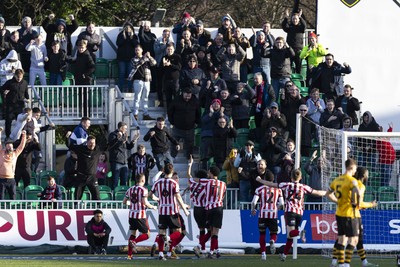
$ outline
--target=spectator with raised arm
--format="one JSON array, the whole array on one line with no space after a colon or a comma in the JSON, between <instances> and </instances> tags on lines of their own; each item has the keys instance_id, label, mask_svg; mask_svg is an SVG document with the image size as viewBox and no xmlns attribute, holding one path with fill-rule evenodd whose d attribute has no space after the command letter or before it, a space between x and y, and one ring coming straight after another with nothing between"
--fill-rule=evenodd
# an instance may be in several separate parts
<instances>
[{"instance_id":1,"label":"spectator with raised arm","mask_svg":"<svg viewBox=\"0 0 400 267\"><path fill-rule=\"evenodd\" d=\"M38 76L40 81L40 85L47 85L45 73L45 64L48 60L47 54L47 50L45 45L42 41L43 39L42 35L37 33L32 35L32 39L29 44L24 48L31 53L29 73L29 86L35 86L36 77Z\"/></svg>"},{"instance_id":2,"label":"spectator with raised arm","mask_svg":"<svg viewBox=\"0 0 400 267\"><path fill-rule=\"evenodd\" d=\"M92 57L93 62L96 63L96 53L100 48L101 43L101 39L100 35L96 33L96 24L93 22L88 22L86 28L86 30L80 33L77 38L76 45L79 46L81 40L86 40L87 42L87 48L90 53Z\"/></svg>"},{"instance_id":3,"label":"spectator with raised arm","mask_svg":"<svg viewBox=\"0 0 400 267\"><path fill-rule=\"evenodd\" d=\"M30 63L31 54L29 51L25 50L26 46L30 43L34 36L38 34L36 30L33 29L32 20L30 17L26 16L22 19L21 29L18 29L19 35L19 39L22 44L23 49L21 51L20 58L22 65L23 69L25 72L29 72L31 61Z\"/></svg>"},{"instance_id":4,"label":"spectator with raised arm","mask_svg":"<svg viewBox=\"0 0 400 267\"><path fill-rule=\"evenodd\" d=\"M64 51L68 56L72 56L72 45L71 36L78 28L78 24L73 14L70 14L68 17L70 21L70 24L67 24L66 20L61 18L57 19L54 23L55 14L51 12L43 21L42 26L46 32L47 35L46 40L46 46L48 50L51 50L54 41L58 41L60 45L60 49Z\"/></svg>"},{"instance_id":5,"label":"spectator with raised arm","mask_svg":"<svg viewBox=\"0 0 400 267\"><path fill-rule=\"evenodd\" d=\"M348 115L352 120L352 125L359 125L357 113L356 112L360 111L360 103L358 99L354 97L353 98L352 92L353 88L348 84L347 83L344 87L344 94L340 96L336 99L335 105L339 111L340 110L343 113Z\"/></svg>"}]
</instances>

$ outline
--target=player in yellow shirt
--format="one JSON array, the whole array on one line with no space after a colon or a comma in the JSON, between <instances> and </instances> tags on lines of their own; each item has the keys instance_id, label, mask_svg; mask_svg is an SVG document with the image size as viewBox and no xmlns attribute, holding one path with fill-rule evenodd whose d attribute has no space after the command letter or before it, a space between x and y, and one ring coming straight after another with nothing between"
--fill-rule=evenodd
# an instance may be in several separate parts
<instances>
[{"instance_id":1,"label":"player in yellow shirt","mask_svg":"<svg viewBox=\"0 0 400 267\"><path fill-rule=\"evenodd\" d=\"M369 202L364 202L364 194L366 190L365 183L366 185L369 175L369 173L367 169L363 167L358 167L356 172L355 177L358 181L358 186L360 193L360 200L359 209L356 209L356 216L359 220L360 231L357 246L357 252L362 262L362 267L373 266L379 266L368 262L365 250L363 246L363 227L361 217L360 209L373 208L377 206L376 200ZM332 267L337 265L337 253L334 248L332 261L331 265Z\"/></svg>"},{"instance_id":2,"label":"player in yellow shirt","mask_svg":"<svg viewBox=\"0 0 400 267\"><path fill-rule=\"evenodd\" d=\"M359 231L359 220L356 216L356 209L360 202L359 198L360 194L358 187L358 181L353 177L357 168L356 162L352 159L348 159L345 163L346 170L344 174L338 177L331 183L330 188L331 194L335 194L337 201L336 217L338 232L338 242L334 245L337 252L339 267L345 266L343 263L350 264L354 249L358 241ZM345 248L346 250L346 260L345 257Z\"/></svg>"}]
</instances>

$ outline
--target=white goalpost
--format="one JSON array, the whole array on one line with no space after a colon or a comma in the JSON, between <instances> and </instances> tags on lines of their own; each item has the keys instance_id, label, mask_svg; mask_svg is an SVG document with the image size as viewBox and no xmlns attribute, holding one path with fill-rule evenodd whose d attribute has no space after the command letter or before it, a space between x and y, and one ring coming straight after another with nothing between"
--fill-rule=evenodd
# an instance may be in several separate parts
<instances>
[{"instance_id":1,"label":"white goalpost","mask_svg":"<svg viewBox=\"0 0 400 267\"><path fill-rule=\"evenodd\" d=\"M327 163L322 169L322 187L327 190L331 181L339 175L344 172L344 163L348 157L356 160L358 165L369 169L369 178L366 184L366 191L364 197L364 201L370 201L377 200L379 204L376 208L361 211L364 230L363 241L364 239L364 246L369 256L395 256L400 250L400 209L399 194L400 190L399 175L399 160L397 155L400 150L400 133L378 132L353 132L331 129L320 127L319 139L320 143L320 154ZM332 203L327 203L323 205L322 216L326 222L330 222L331 227L327 228L322 241L323 255L331 255L332 250L336 237L337 231L335 219L335 212L336 206Z\"/></svg>"}]
</instances>

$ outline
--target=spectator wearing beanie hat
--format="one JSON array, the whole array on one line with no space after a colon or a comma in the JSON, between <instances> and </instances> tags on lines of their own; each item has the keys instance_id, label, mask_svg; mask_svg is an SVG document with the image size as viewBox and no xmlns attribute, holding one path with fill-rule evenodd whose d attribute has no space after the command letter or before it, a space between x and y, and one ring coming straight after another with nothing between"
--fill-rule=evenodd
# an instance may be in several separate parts
<instances>
[{"instance_id":1,"label":"spectator wearing beanie hat","mask_svg":"<svg viewBox=\"0 0 400 267\"><path fill-rule=\"evenodd\" d=\"M175 40L181 40L183 31L188 30L192 31L192 29L195 29L195 20L188 12L184 12L182 15L182 17L181 22L177 23L173 29L172 31L175 35L176 34L177 39Z\"/></svg>"},{"instance_id":2,"label":"spectator wearing beanie hat","mask_svg":"<svg viewBox=\"0 0 400 267\"><path fill-rule=\"evenodd\" d=\"M69 17L71 24L67 24L65 20L60 18L55 21L55 23L51 21L53 21L56 15L52 13L43 20L42 26L47 34L46 42L45 42L47 50L51 50L52 44L54 41L58 41L60 44L60 49L65 51L69 57L72 53L72 47L71 36L74 31L78 28L78 24L73 15L69 15Z\"/></svg>"}]
</instances>

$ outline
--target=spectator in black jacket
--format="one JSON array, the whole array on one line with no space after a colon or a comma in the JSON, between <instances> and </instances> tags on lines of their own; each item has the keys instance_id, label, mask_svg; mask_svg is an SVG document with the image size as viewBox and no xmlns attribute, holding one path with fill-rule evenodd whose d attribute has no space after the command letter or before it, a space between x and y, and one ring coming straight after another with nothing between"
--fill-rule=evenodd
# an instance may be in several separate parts
<instances>
[{"instance_id":1,"label":"spectator in black jacket","mask_svg":"<svg viewBox=\"0 0 400 267\"><path fill-rule=\"evenodd\" d=\"M135 135L132 140L128 140L127 131L128 127L126 123L122 121L118 123L117 129L109 134L108 139L109 162L110 162L113 181L112 189L120 185L127 185L128 171L128 152L133 148L136 141L139 137L139 133Z\"/></svg>"},{"instance_id":2,"label":"spectator in black jacket","mask_svg":"<svg viewBox=\"0 0 400 267\"><path fill-rule=\"evenodd\" d=\"M320 63L317 67L313 69L311 76L311 86L308 88L319 88L321 93L323 93L325 99L336 99L338 96L343 94L343 79L342 74L350 74L352 71L351 67L346 63L343 63L343 66L334 60L334 56L330 53L325 56L325 62Z\"/></svg>"},{"instance_id":3,"label":"spectator in black jacket","mask_svg":"<svg viewBox=\"0 0 400 267\"><path fill-rule=\"evenodd\" d=\"M203 21L197 19L196 26L191 28L192 37L196 39L198 42L199 46L207 47L211 45L212 43L211 35L209 31L204 28L204 24Z\"/></svg>"},{"instance_id":4,"label":"spectator in black jacket","mask_svg":"<svg viewBox=\"0 0 400 267\"><path fill-rule=\"evenodd\" d=\"M168 118L170 122L173 126L172 133L173 138L178 141L183 138L184 143L185 155L188 160L193 153L194 139L194 130L200 123L201 116L200 111L200 105L198 100L196 96L192 94L191 88L184 88L182 95L178 96L172 103L168 110ZM177 156L178 152L173 145L171 148L171 155L174 159Z\"/></svg>"},{"instance_id":5,"label":"spectator in black jacket","mask_svg":"<svg viewBox=\"0 0 400 267\"><path fill-rule=\"evenodd\" d=\"M154 42L155 42L157 38L155 34L151 32L151 22L149 21L142 21L139 30L138 34L140 43L143 49L143 54L150 52L150 54L153 58L155 56L154 49Z\"/></svg>"},{"instance_id":6,"label":"spectator in black jacket","mask_svg":"<svg viewBox=\"0 0 400 267\"><path fill-rule=\"evenodd\" d=\"M76 182L77 178L77 154L73 151L69 151L67 155L67 157L64 163L64 175L63 179L62 184L66 189L68 194L70 193L70 189L73 187ZM71 199L70 196L67 198Z\"/></svg>"},{"instance_id":7,"label":"spectator in black jacket","mask_svg":"<svg viewBox=\"0 0 400 267\"><path fill-rule=\"evenodd\" d=\"M250 114L251 102L255 95L255 91L246 83L239 83L237 87L237 91L232 95L233 98L231 102L232 106L232 118L235 129L244 128L249 128L249 122Z\"/></svg>"},{"instance_id":8,"label":"spectator in black jacket","mask_svg":"<svg viewBox=\"0 0 400 267\"><path fill-rule=\"evenodd\" d=\"M306 103L305 99L300 95L299 88L294 84L292 84L292 85L289 89L287 94L283 97L281 95L281 111L285 114L287 122L287 128L289 132L289 138L293 139L294 140L295 139L296 131L296 115L300 106L301 105Z\"/></svg>"},{"instance_id":9,"label":"spectator in black jacket","mask_svg":"<svg viewBox=\"0 0 400 267\"><path fill-rule=\"evenodd\" d=\"M201 107L208 109L208 108L213 100L218 98L219 94L222 90L227 89L227 87L226 83L219 75L219 70L213 66L209 68L209 78L203 80L202 85L201 92L200 90L199 96Z\"/></svg>"},{"instance_id":10,"label":"spectator in black jacket","mask_svg":"<svg viewBox=\"0 0 400 267\"><path fill-rule=\"evenodd\" d=\"M192 90L192 92L198 99L201 88L201 85L204 78L205 80L205 75L202 69L198 68L197 63L197 57L194 55L189 56L189 57L187 62L189 66L182 69L180 77L180 86L181 88L190 87Z\"/></svg>"},{"instance_id":11,"label":"spectator in black jacket","mask_svg":"<svg viewBox=\"0 0 400 267\"><path fill-rule=\"evenodd\" d=\"M107 249L109 237L111 230L110 226L103 220L103 212L100 210L96 210L93 212L94 216L90 221L86 223L85 227L85 231L87 235L87 241L89 245L89 254L95 254L95 255L99 254L106 255L107 253Z\"/></svg>"},{"instance_id":12,"label":"spectator in black jacket","mask_svg":"<svg viewBox=\"0 0 400 267\"><path fill-rule=\"evenodd\" d=\"M162 86L165 97L167 109L175 97L179 95L179 83L180 73L182 66L181 56L175 53L174 43L171 42L166 45L166 55L162 57L161 64L160 62L160 67L162 74ZM164 106L163 99L158 106Z\"/></svg>"},{"instance_id":13,"label":"spectator in black jacket","mask_svg":"<svg viewBox=\"0 0 400 267\"><path fill-rule=\"evenodd\" d=\"M261 123L261 127L265 129L271 129L272 126L278 133L278 135L282 136L284 140L288 140L289 133L287 130L287 122L285 114L284 114L279 111L279 107L277 103L273 101L268 109L267 107L264 111L263 117Z\"/></svg>"},{"instance_id":14,"label":"spectator in black jacket","mask_svg":"<svg viewBox=\"0 0 400 267\"><path fill-rule=\"evenodd\" d=\"M352 120L352 125L357 125L359 124L358 119L356 112L360 110L360 103L358 99L352 96L352 92L353 88L349 85L348 84L344 86L344 94L336 99L335 106L336 106L338 110L342 111L342 113L347 114Z\"/></svg>"},{"instance_id":15,"label":"spectator in black jacket","mask_svg":"<svg viewBox=\"0 0 400 267\"><path fill-rule=\"evenodd\" d=\"M21 39L20 40L20 35L19 31L15 30L16 31L11 32L10 38L8 40L4 45L5 49L3 52L5 55L5 56L1 58L5 58L11 50L15 50L17 52L18 56L18 60L21 60L21 52L25 52L26 51Z\"/></svg>"},{"instance_id":16,"label":"spectator in black jacket","mask_svg":"<svg viewBox=\"0 0 400 267\"><path fill-rule=\"evenodd\" d=\"M326 104L326 108L322 114L321 113L320 122L320 126L323 126L327 128L337 129L341 129L342 127L342 123L343 113L336 109L335 107L334 100L332 99L328 99Z\"/></svg>"},{"instance_id":17,"label":"spectator in black jacket","mask_svg":"<svg viewBox=\"0 0 400 267\"><path fill-rule=\"evenodd\" d=\"M22 113L23 109L24 109L25 101L29 99L28 88L28 84L23 78L25 72L21 69L17 69L15 73L14 77L6 82L1 88L1 92L3 96L4 102L6 106L5 109L5 130L6 138L10 137L11 130L11 126L12 120L17 118L18 114Z\"/></svg>"},{"instance_id":18,"label":"spectator in black jacket","mask_svg":"<svg viewBox=\"0 0 400 267\"><path fill-rule=\"evenodd\" d=\"M135 33L134 28L132 24L127 21L123 26L122 31L118 34L116 42L117 48L117 55L119 76L118 85L120 90L124 92L125 88L126 81L128 84L128 92L133 92L133 82L126 79L130 73L132 69L131 60L135 55L135 48L139 41L138 37Z\"/></svg>"},{"instance_id":19,"label":"spectator in black jacket","mask_svg":"<svg viewBox=\"0 0 400 267\"><path fill-rule=\"evenodd\" d=\"M286 45L283 37L277 37L274 44L273 48L269 50L268 58L270 56L271 68L271 81L276 97L279 93L280 89L285 87L286 82L290 81L292 71L291 66L290 58L292 58L295 54L294 49L287 44Z\"/></svg>"},{"instance_id":20,"label":"spectator in black jacket","mask_svg":"<svg viewBox=\"0 0 400 267\"><path fill-rule=\"evenodd\" d=\"M5 19L0 15L0 59L2 59L6 57L8 53L8 45L7 45L10 38L10 32L6 27L5 23Z\"/></svg>"},{"instance_id":21,"label":"spectator in black jacket","mask_svg":"<svg viewBox=\"0 0 400 267\"><path fill-rule=\"evenodd\" d=\"M271 126L267 131L265 136L263 140L260 140L261 146L260 151L263 159L265 159L267 163L268 169L272 171L274 175L276 181L281 169L279 160L281 155L285 150L286 146L285 141L279 134L277 128Z\"/></svg>"},{"instance_id":22,"label":"spectator in black jacket","mask_svg":"<svg viewBox=\"0 0 400 267\"><path fill-rule=\"evenodd\" d=\"M217 125L213 130L212 149L212 155L216 164L219 169L222 169L223 164L230 151L232 148L232 138L235 138L237 136L237 132L233 125L232 119L228 123L225 116L220 116L222 117L218 118Z\"/></svg>"},{"instance_id":23,"label":"spectator in black jacket","mask_svg":"<svg viewBox=\"0 0 400 267\"><path fill-rule=\"evenodd\" d=\"M33 38L33 36L37 36L39 34L33 29L32 20L30 17L27 16L22 19L21 29L18 29L19 35L19 39L22 44L23 48L20 53L21 58L20 58L22 66L24 71L29 73L30 65L30 63L31 53L24 48L30 43Z\"/></svg>"},{"instance_id":24,"label":"spectator in black jacket","mask_svg":"<svg viewBox=\"0 0 400 267\"><path fill-rule=\"evenodd\" d=\"M165 119L162 117L158 117L156 122L156 126L150 129L143 138L144 141L150 141L151 144L153 157L155 158L157 167L160 172L162 169L164 164L169 163L173 164L173 159L170 153L169 148L169 141L175 146L176 150L180 150L179 143L170 135L168 130L165 127Z\"/></svg>"},{"instance_id":25,"label":"spectator in black jacket","mask_svg":"<svg viewBox=\"0 0 400 267\"><path fill-rule=\"evenodd\" d=\"M32 163L32 157L33 151L41 151L41 146L37 139L33 137L33 132L27 130L26 135L26 141L24 149L18 157L15 170L15 182L18 186L19 181L22 180L24 185L24 188L30 185L30 180L32 176L32 171L31 167ZM14 147L18 147L21 142L20 139L14 142Z\"/></svg>"},{"instance_id":26,"label":"spectator in black jacket","mask_svg":"<svg viewBox=\"0 0 400 267\"><path fill-rule=\"evenodd\" d=\"M74 199L79 200L82 198L83 192L86 186L87 186L92 196L92 200L100 200L99 192L98 183L96 176L97 166L99 157L101 153L100 149L96 144L96 138L93 136L89 136L85 145L73 145L69 147L72 150L77 154L77 174L75 186L75 194Z\"/></svg>"},{"instance_id":27,"label":"spectator in black jacket","mask_svg":"<svg viewBox=\"0 0 400 267\"><path fill-rule=\"evenodd\" d=\"M302 17L302 10L300 9L298 13L294 13L291 15L291 19L289 22L289 10L286 10L284 19L282 23L282 29L287 33L287 37L286 41L290 47L292 47L295 53L291 58L295 65L295 72L300 74L301 70L301 65L300 53L303 47L304 38L304 34L307 26L305 21Z\"/></svg>"},{"instance_id":28,"label":"spectator in black jacket","mask_svg":"<svg viewBox=\"0 0 400 267\"><path fill-rule=\"evenodd\" d=\"M299 113L300 113L302 117L301 132L301 156L308 157L310 154L310 152L312 144L312 140L315 135L315 126L312 122L308 114L307 115L308 111L307 105L303 104L299 106Z\"/></svg>"},{"instance_id":29,"label":"spectator in black jacket","mask_svg":"<svg viewBox=\"0 0 400 267\"><path fill-rule=\"evenodd\" d=\"M128 161L128 166L132 173L131 177L131 181L135 183L135 178L140 174L144 174L145 176L145 185L148 185L149 177L150 170L154 168L155 164L155 160L150 154L146 153L146 149L144 145L140 144L137 147L137 152L133 153L129 158Z\"/></svg>"},{"instance_id":30,"label":"spectator in black jacket","mask_svg":"<svg viewBox=\"0 0 400 267\"><path fill-rule=\"evenodd\" d=\"M74 76L76 85L91 85L93 78L92 76L95 71L95 63L93 59L93 55L90 54L86 40L81 40L78 44L78 50L77 55L75 59L69 61L74 64ZM82 116L89 116L90 112L90 107L88 101L89 96L88 95L88 87L80 87L79 92L79 106L83 108Z\"/></svg>"},{"instance_id":31,"label":"spectator in black jacket","mask_svg":"<svg viewBox=\"0 0 400 267\"><path fill-rule=\"evenodd\" d=\"M48 53L48 62L46 62L48 71L49 71L50 76L49 85L62 85L62 83L66 78L67 67L66 60L66 53L64 50L60 49L60 45L59 41L53 41L51 48L51 49Z\"/></svg>"},{"instance_id":32,"label":"spectator in black jacket","mask_svg":"<svg viewBox=\"0 0 400 267\"><path fill-rule=\"evenodd\" d=\"M218 95L218 99L220 99L221 103L221 105L224 111L224 115L229 117L230 118L231 118L232 112L232 105L233 97L230 95L229 90L228 88L221 90Z\"/></svg>"},{"instance_id":33,"label":"spectator in black jacket","mask_svg":"<svg viewBox=\"0 0 400 267\"><path fill-rule=\"evenodd\" d=\"M236 158L234 164L235 167L238 168L239 178L239 197L240 201L247 202L251 202L252 196L250 193L251 188L250 173L257 168L257 163L262 157L254 151L254 143L251 141L247 141L244 148L240 152Z\"/></svg>"},{"instance_id":34,"label":"spectator in black jacket","mask_svg":"<svg viewBox=\"0 0 400 267\"><path fill-rule=\"evenodd\" d=\"M95 27L96 27L94 22L88 22L87 25L86 30L80 33L77 38L76 45L79 46L79 42L82 40L86 40L87 42L87 49L89 50L91 57L92 55L93 62L96 62L96 53L100 47L101 42L101 38L100 37L95 31Z\"/></svg>"},{"instance_id":35,"label":"spectator in black jacket","mask_svg":"<svg viewBox=\"0 0 400 267\"><path fill-rule=\"evenodd\" d=\"M69 56L73 55L72 54L72 47L71 36L78 27L78 23L77 22L72 14L68 16L72 24L67 24L64 19L57 19L55 23L50 23L55 17L55 13L51 13L50 15L43 20L42 26L46 32L47 35L45 44L47 49L51 50L53 42L57 40L60 44L60 48Z\"/></svg>"},{"instance_id":36,"label":"spectator in black jacket","mask_svg":"<svg viewBox=\"0 0 400 267\"><path fill-rule=\"evenodd\" d=\"M191 33L189 29L183 31L182 35L182 39L178 40L177 39L176 49L176 53L180 55L183 61L184 63L185 61L185 66L189 66L190 68L190 61L188 65L187 63L188 61L190 56L195 55L195 54L200 46L199 46L197 41L196 39L191 37Z\"/></svg>"}]
</instances>

